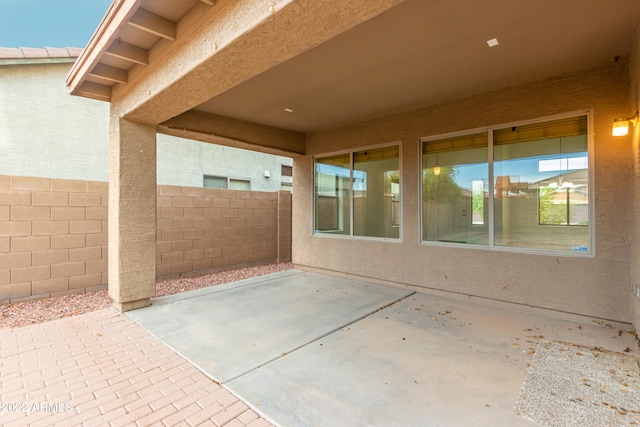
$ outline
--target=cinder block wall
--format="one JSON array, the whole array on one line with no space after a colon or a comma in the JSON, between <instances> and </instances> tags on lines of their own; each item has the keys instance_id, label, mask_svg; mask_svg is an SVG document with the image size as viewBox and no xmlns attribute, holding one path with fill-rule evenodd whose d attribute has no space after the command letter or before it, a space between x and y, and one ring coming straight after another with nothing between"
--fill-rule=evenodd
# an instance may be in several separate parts
<instances>
[{"instance_id":1,"label":"cinder block wall","mask_svg":"<svg viewBox=\"0 0 640 427\"><path fill-rule=\"evenodd\" d=\"M108 281L107 272L107 246L108 182L103 182L0 175L0 304L106 289ZM157 275L159 279L202 274L229 268L291 259L290 226L291 211L290 194L285 192L272 193L170 186L158 186ZM279 237L278 228L283 230L283 235ZM278 201L289 199L289 204Z\"/></svg>"},{"instance_id":2,"label":"cinder block wall","mask_svg":"<svg viewBox=\"0 0 640 427\"><path fill-rule=\"evenodd\" d=\"M291 256L290 248L280 248L284 251L278 255L278 226L279 194L286 193L281 191L273 193L190 187L166 186L158 186L157 249L157 275L160 279L180 276L204 274L231 266L251 265L260 263L290 260ZM286 215L291 216L291 207L289 203Z\"/></svg>"},{"instance_id":3,"label":"cinder block wall","mask_svg":"<svg viewBox=\"0 0 640 427\"><path fill-rule=\"evenodd\" d=\"M0 303L16 302L35 297L47 297L103 289L107 281L107 200L108 184L104 182L9 176L0 176Z\"/></svg>"}]
</instances>

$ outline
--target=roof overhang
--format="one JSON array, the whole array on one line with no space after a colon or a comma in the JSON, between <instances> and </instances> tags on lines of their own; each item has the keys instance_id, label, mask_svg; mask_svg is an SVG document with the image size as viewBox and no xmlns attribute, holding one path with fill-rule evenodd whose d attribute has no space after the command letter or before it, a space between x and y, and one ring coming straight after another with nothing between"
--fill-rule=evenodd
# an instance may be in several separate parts
<instances>
[{"instance_id":1,"label":"roof overhang","mask_svg":"<svg viewBox=\"0 0 640 427\"><path fill-rule=\"evenodd\" d=\"M540 0L535 2L491 1L359 0L340 2L325 0L282 0L269 2L253 0L115 0L86 48L70 72L67 80L72 94L120 103L123 115L142 122L170 126L170 120L190 111L301 133L314 132L364 120L455 100L521 83L596 66L622 59L631 51L640 17L640 1L619 0L614 7L606 7L601 0ZM496 37L499 44L490 43Z\"/></svg>"}]
</instances>

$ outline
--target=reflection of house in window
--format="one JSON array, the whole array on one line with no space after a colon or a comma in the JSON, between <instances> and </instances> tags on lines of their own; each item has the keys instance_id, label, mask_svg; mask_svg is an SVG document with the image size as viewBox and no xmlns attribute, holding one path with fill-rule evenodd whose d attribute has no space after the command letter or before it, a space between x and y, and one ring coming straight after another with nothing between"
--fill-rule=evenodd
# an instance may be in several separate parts
<instances>
[{"instance_id":1,"label":"reflection of house in window","mask_svg":"<svg viewBox=\"0 0 640 427\"><path fill-rule=\"evenodd\" d=\"M382 238L399 238L401 218L400 211L400 190L399 147L395 145L316 159L315 168L316 181L315 186L315 233L323 233ZM353 230L349 229L352 224Z\"/></svg>"},{"instance_id":2,"label":"reflection of house in window","mask_svg":"<svg viewBox=\"0 0 640 427\"><path fill-rule=\"evenodd\" d=\"M520 182L520 177L508 176L499 176L496 178L495 191L495 198L498 199L509 197L530 197L531 193L529 184L525 182Z\"/></svg>"},{"instance_id":3,"label":"reflection of house in window","mask_svg":"<svg viewBox=\"0 0 640 427\"><path fill-rule=\"evenodd\" d=\"M323 159L316 164L316 224L315 229L320 232L325 232L341 234L345 233L350 234L348 212L349 198L350 168L341 166L346 161L348 166L349 156L338 156L331 158Z\"/></svg>"},{"instance_id":4,"label":"reflection of house in window","mask_svg":"<svg viewBox=\"0 0 640 427\"><path fill-rule=\"evenodd\" d=\"M493 247L506 247L585 252L590 250L589 209L589 166L587 116L581 115L495 129L479 133L423 140L422 152L422 240L434 242L484 244ZM488 175L489 165L493 171L491 184ZM492 155L487 154L489 145L492 149ZM573 227L548 227L552 225Z\"/></svg>"},{"instance_id":5,"label":"reflection of house in window","mask_svg":"<svg viewBox=\"0 0 640 427\"><path fill-rule=\"evenodd\" d=\"M539 199L539 223L542 225L588 225L588 180L587 171L583 169L552 177L540 182L538 187Z\"/></svg>"}]
</instances>

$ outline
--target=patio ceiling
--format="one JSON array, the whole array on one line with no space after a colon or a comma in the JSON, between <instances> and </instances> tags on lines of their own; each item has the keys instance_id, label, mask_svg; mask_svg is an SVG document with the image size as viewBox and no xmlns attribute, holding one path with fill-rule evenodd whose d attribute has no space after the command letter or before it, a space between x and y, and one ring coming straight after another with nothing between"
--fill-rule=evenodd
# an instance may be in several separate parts
<instances>
[{"instance_id":1,"label":"patio ceiling","mask_svg":"<svg viewBox=\"0 0 640 427\"><path fill-rule=\"evenodd\" d=\"M302 133L309 133L422 107L446 102L525 82L612 62L629 55L640 18L640 0L618 0L613 3L603 0L540 0L533 2L506 0L475 1L405 0L387 11L321 44L223 92L214 94L204 103L198 101L189 107L194 110ZM213 1L209 0L116 0L90 43L97 47L98 55L81 59L68 78L73 94L109 101L119 85L126 85L155 61L161 61L175 41L188 36L199 27L216 18L216 9L229 4L232 0ZM487 41L496 38L500 43L490 48Z\"/></svg>"}]
</instances>

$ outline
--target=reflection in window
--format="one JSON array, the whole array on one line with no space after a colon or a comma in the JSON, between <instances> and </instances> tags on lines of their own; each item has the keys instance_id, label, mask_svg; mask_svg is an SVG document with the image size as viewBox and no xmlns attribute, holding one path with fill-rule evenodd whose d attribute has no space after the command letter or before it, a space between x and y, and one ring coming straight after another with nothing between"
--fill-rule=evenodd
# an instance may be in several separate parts
<instances>
[{"instance_id":1,"label":"reflection in window","mask_svg":"<svg viewBox=\"0 0 640 427\"><path fill-rule=\"evenodd\" d=\"M586 116L494 130L494 168L495 184L494 195L495 245L504 246L585 252L589 249L588 145Z\"/></svg>"},{"instance_id":2,"label":"reflection in window","mask_svg":"<svg viewBox=\"0 0 640 427\"><path fill-rule=\"evenodd\" d=\"M423 142L422 180L423 184L423 240L427 241L484 244L489 244L487 223L488 207L486 200L488 196L488 139L486 133L474 134Z\"/></svg>"},{"instance_id":3,"label":"reflection in window","mask_svg":"<svg viewBox=\"0 0 640 427\"><path fill-rule=\"evenodd\" d=\"M587 115L573 117L499 129L490 129L486 132L422 142L422 241L480 244L490 246L576 252L590 252L589 166ZM493 153L493 158L489 158L489 147Z\"/></svg>"},{"instance_id":4,"label":"reflection in window","mask_svg":"<svg viewBox=\"0 0 640 427\"><path fill-rule=\"evenodd\" d=\"M472 225L485 225L485 200L486 196L485 185L485 180L472 180Z\"/></svg>"},{"instance_id":5,"label":"reflection in window","mask_svg":"<svg viewBox=\"0 0 640 427\"><path fill-rule=\"evenodd\" d=\"M353 174L354 180L353 191L354 235L361 236L395 238L399 237L398 223L394 224L398 219L397 212L394 217L394 199L399 200L399 165L398 146L354 152L354 160Z\"/></svg>"},{"instance_id":6,"label":"reflection in window","mask_svg":"<svg viewBox=\"0 0 640 427\"><path fill-rule=\"evenodd\" d=\"M385 238L400 238L400 195L399 146L386 147L355 152L351 155L345 154L315 159L315 233L336 234ZM353 223L353 231L349 227Z\"/></svg>"},{"instance_id":7,"label":"reflection in window","mask_svg":"<svg viewBox=\"0 0 640 427\"><path fill-rule=\"evenodd\" d=\"M348 154L316 159L315 184L315 229L317 233L350 234L350 158Z\"/></svg>"}]
</instances>

